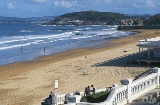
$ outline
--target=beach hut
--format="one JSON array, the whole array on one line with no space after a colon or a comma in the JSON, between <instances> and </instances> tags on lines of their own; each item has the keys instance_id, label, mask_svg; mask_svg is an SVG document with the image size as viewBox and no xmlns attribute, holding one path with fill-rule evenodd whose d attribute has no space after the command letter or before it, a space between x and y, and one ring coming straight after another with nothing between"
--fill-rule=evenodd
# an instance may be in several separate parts
<instances>
[{"instance_id":1,"label":"beach hut","mask_svg":"<svg viewBox=\"0 0 160 105\"><path fill-rule=\"evenodd\" d=\"M152 38L148 39L146 38L143 40L139 40L139 44L136 46L139 46L139 55L137 61L138 59L139 65L141 61L146 62L148 63L148 67L150 63L155 62L159 62L160 64L160 37L155 37L157 38Z\"/></svg>"}]
</instances>

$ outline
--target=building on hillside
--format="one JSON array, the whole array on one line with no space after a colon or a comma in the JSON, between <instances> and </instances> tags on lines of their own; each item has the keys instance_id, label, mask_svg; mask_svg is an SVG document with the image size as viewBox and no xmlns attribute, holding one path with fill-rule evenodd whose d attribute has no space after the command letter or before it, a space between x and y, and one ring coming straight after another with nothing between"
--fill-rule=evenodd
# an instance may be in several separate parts
<instances>
[{"instance_id":1,"label":"building on hillside","mask_svg":"<svg viewBox=\"0 0 160 105\"><path fill-rule=\"evenodd\" d=\"M84 21L77 20L71 20L73 21L68 21L66 22L73 25L80 24Z\"/></svg>"}]
</instances>

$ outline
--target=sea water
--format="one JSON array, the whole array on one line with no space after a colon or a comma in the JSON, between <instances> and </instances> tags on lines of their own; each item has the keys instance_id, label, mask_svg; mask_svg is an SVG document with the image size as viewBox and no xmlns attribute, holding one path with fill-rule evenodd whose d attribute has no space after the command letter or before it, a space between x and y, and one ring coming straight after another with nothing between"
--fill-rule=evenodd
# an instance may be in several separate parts
<instances>
[{"instance_id":1,"label":"sea water","mask_svg":"<svg viewBox=\"0 0 160 105\"><path fill-rule=\"evenodd\" d=\"M94 46L108 41L108 40L128 37L128 36L133 34L133 32L121 31L117 31L117 26L97 25L76 26L72 25L66 26L59 26L53 25L49 26L41 25L41 23L20 22L18 23L0 23L0 65L2 65L17 62L29 60L32 60L40 56L53 54L56 53L65 51L73 49ZM80 33L80 36L75 34Z\"/></svg>"}]
</instances>

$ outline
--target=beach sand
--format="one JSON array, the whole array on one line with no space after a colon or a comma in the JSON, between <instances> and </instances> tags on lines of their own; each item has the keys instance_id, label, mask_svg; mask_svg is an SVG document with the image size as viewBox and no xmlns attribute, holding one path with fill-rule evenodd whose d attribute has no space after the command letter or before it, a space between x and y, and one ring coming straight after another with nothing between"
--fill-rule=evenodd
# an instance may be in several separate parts
<instances>
[{"instance_id":1,"label":"beach sand","mask_svg":"<svg viewBox=\"0 0 160 105\"><path fill-rule=\"evenodd\" d=\"M80 91L84 91L85 87L93 84L97 89L105 88L107 86L111 86L112 84L116 84L121 85L119 80L127 78L134 79L135 77L151 68L151 66L143 65L139 66L138 64L131 64L130 61L134 53L138 52L138 48L136 45L138 44L138 40L146 38L157 37L155 36L160 36L160 30L133 30L139 32L138 34L131 36L127 38L114 40L97 46L87 48L77 49L55 54L41 57L35 60L16 63L0 66L0 105L40 105L43 100L48 97L51 91L55 92L54 87L54 79L58 79L59 83L58 94L65 94L71 92Z\"/></svg>"}]
</instances>

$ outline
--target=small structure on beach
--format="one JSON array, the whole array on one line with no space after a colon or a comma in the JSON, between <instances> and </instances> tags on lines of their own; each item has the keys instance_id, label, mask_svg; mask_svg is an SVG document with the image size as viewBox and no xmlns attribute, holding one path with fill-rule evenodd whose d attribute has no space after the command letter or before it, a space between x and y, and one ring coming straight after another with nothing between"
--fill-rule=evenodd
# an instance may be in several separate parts
<instances>
[{"instance_id":1,"label":"small structure on beach","mask_svg":"<svg viewBox=\"0 0 160 105\"><path fill-rule=\"evenodd\" d=\"M157 38L152 38L148 39L146 38L143 40L139 40L139 44L136 46L139 46L139 55L138 59L139 65L141 61L149 63L148 64L148 65L153 62L160 62L160 37L155 37Z\"/></svg>"}]
</instances>

